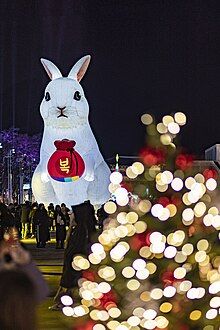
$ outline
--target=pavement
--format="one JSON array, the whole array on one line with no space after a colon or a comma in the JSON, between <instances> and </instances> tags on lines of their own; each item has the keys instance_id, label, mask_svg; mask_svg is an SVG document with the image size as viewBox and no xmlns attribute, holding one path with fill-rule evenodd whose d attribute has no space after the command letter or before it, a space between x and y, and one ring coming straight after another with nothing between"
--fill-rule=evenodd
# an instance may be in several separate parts
<instances>
[{"instance_id":1,"label":"pavement","mask_svg":"<svg viewBox=\"0 0 220 330\"><path fill-rule=\"evenodd\" d=\"M55 244L54 233L52 233L52 237L51 241L47 243L46 248L36 248L36 239L27 239L21 240L27 247L31 254L33 259L42 273L44 277L47 282L50 289L50 293L48 298L38 308L37 314L38 316L38 330L45 330L49 329L54 330L69 330L73 329L74 319L70 317L66 317L62 312L58 311L52 311L47 308L53 304L53 298L59 285L59 282L62 271L63 259L64 250L55 249Z\"/></svg>"}]
</instances>

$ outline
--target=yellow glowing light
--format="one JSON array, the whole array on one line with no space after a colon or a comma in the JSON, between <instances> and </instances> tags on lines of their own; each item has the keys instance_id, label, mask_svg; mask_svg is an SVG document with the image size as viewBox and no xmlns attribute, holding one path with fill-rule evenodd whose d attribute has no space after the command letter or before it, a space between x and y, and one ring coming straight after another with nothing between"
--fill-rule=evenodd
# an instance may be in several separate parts
<instances>
[{"instance_id":1,"label":"yellow glowing light","mask_svg":"<svg viewBox=\"0 0 220 330\"><path fill-rule=\"evenodd\" d=\"M116 184L110 183L108 187L108 189L110 193L114 193L120 186L120 184Z\"/></svg>"},{"instance_id":2,"label":"yellow glowing light","mask_svg":"<svg viewBox=\"0 0 220 330\"><path fill-rule=\"evenodd\" d=\"M164 134L168 132L168 130L166 126L162 123L158 123L157 126L157 130L160 134Z\"/></svg>"},{"instance_id":3,"label":"yellow glowing light","mask_svg":"<svg viewBox=\"0 0 220 330\"><path fill-rule=\"evenodd\" d=\"M141 122L145 125L149 125L153 123L153 117L149 114L143 114L141 117Z\"/></svg>"},{"instance_id":4,"label":"yellow glowing light","mask_svg":"<svg viewBox=\"0 0 220 330\"><path fill-rule=\"evenodd\" d=\"M155 300L157 300L161 299L163 295L163 291L160 289L158 288L156 288L152 290L150 294L151 298Z\"/></svg>"},{"instance_id":5,"label":"yellow glowing light","mask_svg":"<svg viewBox=\"0 0 220 330\"><path fill-rule=\"evenodd\" d=\"M188 206L189 205L192 203L189 201L189 193L184 193L184 194L182 198L183 203Z\"/></svg>"},{"instance_id":6,"label":"yellow glowing light","mask_svg":"<svg viewBox=\"0 0 220 330\"><path fill-rule=\"evenodd\" d=\"M156 189L160 192L164 192L168 189L168 185L166 184L161 185L157 184L156 185Z\"/></svg>"},{"instance_id":7,"label":"yellow glowing light","mask_svg":"<svg viewBox=\"0 0 220 330\"><path fill-rule=\"evenodd\" d=\"M176 178L180 178L182 181L184 179L185 175L183 171L181 170L176 170L174 173L174 177Z\"/></svg>"},{"instance_id":8,"label":"yellow glowing light","mask_svg":"<svg viewBox=\"0 0 220 330\"><path fill-rule=\"evenodd\" d=\"M136 222L137 222L138 218L138 214L135 212L129 212L128 214L127 212L126 218L127 222L133 224Z\"/></svg>"},{"instance_id":9,"label":"yellow glowing light","mask_svg":"<svg viewBox=\"0 0 220 330\"><path fill-rule=\"evenodd\" d=\"M172 182L173 178L173 174L169 171L163 171L165 172L161 173L161 181L165 184L170 184Z\"/></svg>"},{"instance_id":10,"label":"yellow glowing light","mask_svg":"<svg viewBox=\"0 0 220 330\"><path fill-rule=\"evenodd\" d=\"M142 163L138 162L134 162L131 167L134 174L140 175L141 174L144 172L144 165Z\"/></svg>"},{"instance_id":11,"label":"yellow glowing light","mask_svg":"<svg viewBox=\"0 0 220 330\"><path fill-rule=\"evenodd\" d=\"M190 319L194 321L198 320L198 318L199 320L202 314L200 310L195 310L191 312L190 315Z\"/></svg>"},{"instance_id":12,"label":"yellow glowing light","mask_svg":"<svg viewBox=\"0 0 220 330\"><path fill-rule=\"evenodd\" d=\"M174 122L174 118L172 116L168 115L167 115L165 116L164 116L162 120L163 124L167 127L169 124L170 123Z\"/></svg>"},{"instance_id":13,"label":"yellow glowing light","mask_svg":"<svg viewBox=\"0 0 220 330\"><path fill-rule=\"evenodd\" d=\"M139 210L144 213L146 213L150 211L152 203L151 205L151 202L148 200L142 200L138 205Z\"/></svg>"},{"instance_id":14,"label":"yellow glowing light","mask_svg":"<svg viewBox=\"0 0 220 330\"><path fill-rule=\"evenodd\" d=\"M165 207L169 210L170 214L170 217L174 217L176 215L177 211L177 209L175 205L173 204L169 204Z\"/></svg>"},{"instance_id":15,"label":"yellow glowing light","mask_svg":"<svg viewBox=\"0 0 220 330\"><path fill-rule=\"evenodd\" d=\"M159 329L163 329L167 328L168 324L169 326L169 321L163 316L159 316L155 318L156 324L156 325Z\"/></svg>"},{"instance_id":16,"label":"yellow glowing light","mask_svg":"<svg viewBox=\"0 0 220 330\"><path fill-rule=\"evenodd\" d=\"M170 212L168 208L164 207L163 210L163 212L158 216L159 220L163 221L167 221L165 220L169 219L170 215Z\"/></svg>"},{"instance_id":17,"label":"yellow glowing light","mask_svg":"<svg viewBox=\"0 0 220 330\"><path fill-rule=\"evenodd\" d=\"M187 257L187 255L185 255L181 252L178 251L174 259L177 263L182 263L186 261Z\"/></svg>"},{"instance_id":18,"label":"yellow glowing light","mask_svg":"<svg viewBox=\"0 0 220 330\"><path fill-rule=\"evenodd\" d=\"M185 238L185 234L184 231L180 230L177 230L177 231L173 233L173 240L174 244L171 245L179 246L178 244L179 242L180 246Z\"/></svg>"},{"instance_id":19,"label":"yellow glowing light","mask_svg":"<svg viewBox=\"0 0 220 330\"><path fill-rule=\"evenodd\" d=\"M164 302L160 307L160 311L164 313L168 313L172 310L172 306L173 307L171 303L167 302Z\"/></svg>"},{"instance_id":20,"label":"yellow glowing light","mask_svg":"<svg viewBox=\"0 0 220 330\"><path fill-rule=\"evenodd\" d=\"M139 251L140 256L144 257L145 258L149 258L151 255L152 254L149 247L143 246L145 247L142 247Z\"/></svg>"},{"instance_id":21,"label":"yellow glowing light","mask_svg":"<svg viewBox=\"0 0 220 330\"><path fill-rule=\"evenodd\" d=\"M151 300L150 293L147 291L145 291L141 293L140 298L142 301L147 302Z\"/></svg>"},{"instance_id":22,"label":"yellow glowing light","mask_svg":"<svg viewBox=\"0 0 220 330\"><path fill-rule=\"evenodd\" d=\"M100 311L97 313L97 316L101 322L102 320L103 322L108 320L109 319L109 315L107 311L102 311L104 310Z\"/></svg>"},{"instance_id":23,"label":"yellow glowing light","mask_svg":"<svg viewBox=\"0 0 220 330\"><path fill-rule=\"evenodd\" d=\"M212 207L208 210L208 214L214 215L212 216L218 215L219 211L218 213L218 208L216 207Z\"/></svg>"},{"instance_id":24,"label":"yellow glowing light","mask_svg":"<svg viewBox=\"0 0 220 330\"><path fill-rule=\"evenodd\" d=\"M127 285L128 289L132 291L136 291L140 286L140 282L138 280L132 279L133 280L129 280L127 283Z\"/></svg>"},{"instance_id":25,"label":"yellow glowing light","mask_svg":"<svg viewBox=\"0 0 220 330\"><path fill-rule=\"evenodd\" d=\"M104 206L104 209L106 213L111 214L115 213L117 209L117 207L115 203L111 201L107 202Z\"/></svg>"},{"instance_id":26,"label":"yellow glowing light","mask_svg":"<svg viewBox=\"0 0 220 330\"><path fill-rule=\"evenodd\" d=\"M181 279L185 277L186 273L186 269L182 267L179 267L175 269L174 273L174 277L177 279Z\"/></svg>"},{"instance_id":27,"label":"yellow glowing light","mask_svg":"<svg viewBox=\"0 0 220 330\"><path fill-rule=\"evenodd\" d=\"M146 267L149 272L149 274L152 274L156 272L157 268L157 267L154 263L150 262L148 263L147 263Z\"/></svg>"},{"instance_id":28,"label":"yellow glowing light","mask_svg":"<svg viewBox=\"0 0 220 330\"><path fill-rule=\"evenodd\" d=\"M132 267L129 266L125 267L122 271L122 275L126 278L131 278L135 275L135 271Z\"/></svg>"},{"instance_id":29,"label":"yellow glowing light","mask_svg":"<svg viewBox=\"0 0 220 330\"><path fill-rule=\"evenodd\" d=\"M186 292L190 289L191 289L192 285L192 281L191 283L189 280L185 280L180 283L180 287L179 287L181 291Z\"/></svg>"},{"instance_id":30,"label":"yellow glowing light","mask_svg":"<svg viewBox=\"0 0 220 330\"><path fill-rule=\"evenodd\" d=\"M101 255L95 255L92 253L91 253L88 258L89 258L89 261L93 264L99 264L102 260L103 259L99 256Z\"/></svg>"},{"instance_id":31,"label":"yellow glowing light","mask_svg":"<svg viewBox=\"0 0 220 330\"><path fill-rule=\"evenodd\" d=\"M116 237L122 238L127 236L128 230L126 226L121 225L116 228L115 229L115 233Z\"/></svg>"},{"instance_id":32,"label":"yellow glowing light","mask_svg":"<svg viewBox=\"0 0 220 330\"><path fill-rule=\"evenodd\" d=\"M196 262L202 262L206 259L206 255L207 256L205 251L199 251L195 254L195 258Z\"/></svg>"},{"instance_id":33,"label":"yellow glowing light","mask_svg":"<svg viewBox=\"0 0 220 330\"><path fill-rule=\"evenodd\" d=\"M134 226L136 233L139 233L137 234L145 232L147 228L147 224L143 221L137 221L134 225Z\"/></svg>"},{"instance_id":34,"label":"yellow glowing light","mask_svg":"<svg viewBox=\"0 0 220 330\"><path fill-rule=\"evenodd\" d=\"M107 323L107 327L111 330L115 330L116 328L120 323L118 321L112 320Z\"/></svg>"},{"instance_id":35,"label":"yellow glowing light","mask_svg":"<svg viewBox=\"0 0 220 330\"><path fill-rule=\"evenodd\" d=\"M152 165L149 169L149 175L153 178L155 178L160 171L160 166L158 165Z\"/></svg>"},{"instance_id":36,"label":"yellow glowing light","mask_svg":"<svg viewBox=\"0 0 220 330\"><path fill-rule=\"evenodd\" d=\"M122 212L118 213L117 217L117 221L121 224L126 224L128 221L126 217L127 213L125 212Z\"/></svg>"},{"instance_id":37,"label":"yellow glowing light","mask_svg":"<svg viewBox=\"0 0 220 330\"><path fill-rule=\"evenodd\" d=\"M98 317L97 314L99 310L94 309L94 311L93 309L90 313L90 318L93 320L98 321Z\"/></svg>"},{"instance_id":38,"label":"yellow glowing light","mask_svg":"<svg viewBox=\"0 0 220 330\"><path fill-rule=\"evenodd\" d=\"M174 114L174 118L176 123L177 123L181 126L185 125L186 123L186 116L185 114L181 112L178 112Z\"/></svg>"},{"instance_id":39,"label":"yellow glowing light","mask_svg":"<svg viewBox=\"0 0 220 330\"><path fill-rule=\"evenodd\" d=\"M194 249L194 248L193 244L189 243L185 244L182 248L182 253L187 256L192 254Z\"/></svg>"},{"instance_id":40,"label":"yellow glowing light","mask_svg":"<svg viewBox=\"0 0 220 330\"><path fill-rule=\"evenodd\" d=\"M199 202L195 205L194 210L194 212L196 217L200 217L203 216L206 211L206 206L204 202Z\"/></svg>"},{"instance_id":41,"label":"yellow glowing light","mask_svg":"<svg viewBox=\"0 0 220 330\"><path fill-rule=\"evenodd\" d=\"M140 323L140 318L136 316L132 316L130 317L129 317L127 321L130 326L135 327L139 325Z\"/></svg>"},{"instance_id":42,"label":"yellow glowing light","mask_svg":"<svg viewBox=\"0 0 220 330\"><path fill-rule=\"evenodd\" d=\"M160 140L163 145L167 145L171 144L172 140L171 136L168 134L164 134L160 136Z\"/></svg>"},{"instance_id":43,"label":"yellow glowing light","mask_svg":"<svg viewBox=\"0 0 220 330\"><path fill-rule=\"evenodd\" d=\"M121 312L119 308L113 307L109 309L108 312L109 316L113 318L118 318L121 314Z\"/></svg>"},{"instance_id":44,"label":"yellow glowing light","mask_svg":"<svg viewBox=\"0 0 220 330\"><path fill-rule=\"evenodd\" d=\"M126 173L126 174L128 178L133 179L137 177L137 173L136 175L132 170L132 168L130 165L128 168L127 166Z\"/></svg>"},{"instance_id":45,"label":"yellow glowing light","mask_svg":"<svg viewBox=\"0 0 220 330\"><path fill-rule=\"evenodd\" d=\"M185 180L185 184L186 188L190 190L192 187L196 182L196 181L193 177L189 177Z\"/></svg>"},{"instance_id":46,"label":"yellow glowing light","mask_svg":"<svg viewBox=\"0 0 220 330\"><path fill-rule=\"evenodd\" d=\"M200 183L204 183L205 181L205 179L203 175L199 173L197 174L196 174L194 178L196 181L196 182Z\"/></svg>"},{"instance_id":47,"label":"yellow glowing light","mask_svg":"<svg viewBox=\"0 0 220 330\"><path fill-rule=\"evenodd\" d=\"M138 316L140 318L144 317L143 316L144 311L145 313L145 309L141 307L138 307L133 310L133 314L134 316Z\"/></svg>"}]
</instances>

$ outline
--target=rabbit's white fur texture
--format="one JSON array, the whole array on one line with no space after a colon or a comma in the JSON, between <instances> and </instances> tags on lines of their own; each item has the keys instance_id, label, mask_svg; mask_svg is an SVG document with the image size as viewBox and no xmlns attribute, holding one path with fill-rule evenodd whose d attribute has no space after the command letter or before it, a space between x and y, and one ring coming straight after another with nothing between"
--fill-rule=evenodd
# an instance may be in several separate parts
<instances>
[{"instance_id":1,"label":"rabbit's white fur texture","mask_svg":"<svg viewBox=\"0 0 220 330\"><path fill-rule=\"evenodd\" d=\"M45 96L41 103L40 110L41 115L44 121L44 129L43 138L40 151L40 161L34 173L32 180L32 187L35 198L38 202L59 204L64 202L67 206L76 205L88 200L94 205L100 205L106 202L109 198L109 192L108 190L110 171L99 150L96 140L90 127L88 118L89 112L89 107L82 88L79 82L84 75L88 67L90 60L90 56L88 55L80 59L73 67L67 77L63 77L58 68L50 61L43 59L41 61L45 69L52 81L47 86L45 90ZM75 140L76 144L75 149L82 157L85 163L85 170L84 174L79 180L71 182L60 182L52 179L48 173L47 164L49 159L56 149L54 145L54 141L63 139ZM80 100L73 98L76 91L80 92Z\"/></svg>"}]
</instances>

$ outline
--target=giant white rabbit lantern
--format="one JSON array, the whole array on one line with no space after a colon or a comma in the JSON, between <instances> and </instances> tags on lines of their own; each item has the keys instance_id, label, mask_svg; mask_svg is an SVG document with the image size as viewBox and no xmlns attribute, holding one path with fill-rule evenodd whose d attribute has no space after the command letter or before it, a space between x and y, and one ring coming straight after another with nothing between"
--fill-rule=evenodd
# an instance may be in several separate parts
<instances>
[{"instance_id":1,"label":"giant white rabbit lantern","mask_svg":"<svg viewBox=\"0 0 220 330\"><path fill-rule=\"evenodd\" d=\"M89 107L82 87L79 82L83 77L88 67L90 60L90 56L84 56L71 69L68 77L63 77L60 71L52 62L45 59L40 59L47 73L52 81L47 85L43 99L40 108L40 112L44 122L44 130L40 153L40 161L34 173L32 180L32 187L35 198L38 202L59 204L63 202L68 206L80 204L89 199L93 205L102 204L108 200L109 196L108 188L110 171L99 150L96 140L90 127L88 119L89 111Z\"/></svg>"}]
</instances>

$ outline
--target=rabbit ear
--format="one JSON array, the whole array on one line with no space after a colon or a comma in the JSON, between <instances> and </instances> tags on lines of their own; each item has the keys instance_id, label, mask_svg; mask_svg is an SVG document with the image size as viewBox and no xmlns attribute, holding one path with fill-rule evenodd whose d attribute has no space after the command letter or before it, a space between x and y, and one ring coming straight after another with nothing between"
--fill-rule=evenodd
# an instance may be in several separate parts
<instances>
[{"instance_id":1,"label":"rabbit ear","mask_svg":"<svg viewBox=\"0 0 220 330\"><path fill-rule=\"evenodd\" d=\"M89 55L85 55L87 56L82 57L72 68L69 73L68 77L77 80L79 82L80 82L86 72L90 62L91 56Z\"/></svg>"},{"instance_id":2,"label":"rabbit ear","mask_svg":"<svg viewBox=\"0 0 220 330\"><path fill-rule=\"evenodd\" d=\"M51 61L41 58L40 60L50 79L52 80L62 77L62 75L60 71L56 66L56 65L51 62Z\"/></svg>"}]
</instances>

